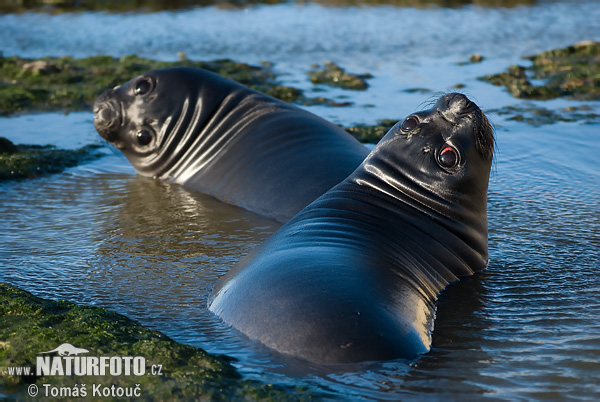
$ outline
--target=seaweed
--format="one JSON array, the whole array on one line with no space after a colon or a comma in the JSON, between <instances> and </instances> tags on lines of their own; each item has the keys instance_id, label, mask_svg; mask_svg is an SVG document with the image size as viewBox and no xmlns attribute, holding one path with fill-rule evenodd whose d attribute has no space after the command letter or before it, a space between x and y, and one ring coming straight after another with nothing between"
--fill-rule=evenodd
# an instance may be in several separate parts
<instances>
[{"instance_id":1,"label":"seaweed","mask_svg":"<svg viewBox=\"0 0 600 402\"><path fill-rule=\"evenodd\" d=\"M2 321L0 328L0 394L8 394L19 399L24 397L31 383L41 392L47 387L58 387L72 389L77 386L87 388L88 396L92 396L92 385L104 388L117 387L138 387L141 399L187 399L196 398L216 400L247 399L271 399L302 400L314 397L307 389L296 386L280 386L243 378L233 365L234 359L224 356L212 355L201 349L176 342L160 332L146 328L124 316L99 307L80 306L63 300L55 301L43 299L11 285L0 283L0 314ZM142 376L110 375L99 376L55 375L40 370L39 377L36 362L40 352L52 351L58 346L67 342L79 348L85 348L88 356L139 356L144 358L146 367L156 368ZM11 375L9 369L16 367L31 367L31 374Z\"/></svg>"},{"instance_id":2,"label":"seaweed","mask_svg":"<svg viewBox=\"0 0 600 402\"><path fill-rule=\"evenodd\" d=\"M479 79L498 86L504 86L510 94L517 98L544 100L559 98L565 98L579 100L600 100L600 42L584 41L562 49L556 49L525 57L533 63L528 67L517 65L510 66L507 72L480 77ZM531 80L541 80L540 85L535 85Z\"/></svg>"}]
</instances>

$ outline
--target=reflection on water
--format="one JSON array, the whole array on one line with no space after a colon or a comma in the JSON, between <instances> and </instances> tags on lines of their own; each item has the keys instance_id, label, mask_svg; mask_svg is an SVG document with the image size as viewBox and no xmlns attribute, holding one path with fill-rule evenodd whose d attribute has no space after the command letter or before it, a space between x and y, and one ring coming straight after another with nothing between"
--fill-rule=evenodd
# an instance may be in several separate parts
<instances>
[{"instance_id":1,"label":"reflection on water","mask_svg":"<svg viewBox=\"0 0 600 402\"><path fill-rule=\"evenodd\" d=\"M207 331L204 326L210 313L206 310L206 296L215 280L242 256L277 229L278 223L260 217L202 195L189 193L181 187L128 173L103 173L116 158L112 156L99 161L100 169L88 165L67 173L34 181L3 183L0 213L3 217L0 253L2 272L0 280L11 282L44 297L63 298L84 304L101 306L120 311L154 328L166 328L180 340L199 345Z\"/></svg>"}]
</instances>

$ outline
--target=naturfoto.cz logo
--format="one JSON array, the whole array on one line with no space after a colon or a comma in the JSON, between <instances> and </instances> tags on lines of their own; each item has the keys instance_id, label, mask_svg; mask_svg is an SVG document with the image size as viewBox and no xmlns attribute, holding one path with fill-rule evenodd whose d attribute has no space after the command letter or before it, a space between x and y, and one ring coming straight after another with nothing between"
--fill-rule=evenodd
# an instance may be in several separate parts
<instances>
[{"instance_id":1,"label":"naturfoto.cz logo","mask_svg":"<svg viewBox=\"0 0 600 402\"><path fill-rule=\"evenodd\" d=\"M142 376L146 374L146 362L144 357L140 356L85 356L89 351L85 349L75 347L69 343L64 343L54 349L44 352L39 352L39 354L47 354L56 352L59 356L37 356L36 361L36 376L103 376L107 375L116 376ZM152 375L161 375L162 365L152 365Z\"/></svg>"},{"instance_id":2,"label":"naturfoto.cz logo","mask_svg":"<svg viewBox=\"0 0 600 402\"><path fill-rule=\"evenodd\" d=\"M68 343L64 343L49 351L39 352L36 358L36 366L35 375L30 367L8 367L7 374L19 376L69 376L73 375L78 376L141 376L146 375L158 376L162 375L162 365L154 364L147 368L146 359L142 356L87 356L88 350L76 347ZM57 355L50 356L53 352Z\"/></svg>"},{"instance_id":3,"label":"naturfoto.cz logo","mask_svg":"<svg viewBox=\"0 0 600 402\"><path fill-rule=\"evenodd\" d=\"M36 364L35 375L30 367L8 367L8 375L45 377L50 376L140 376L147 375L162 376L162 365L156 364L146 367L146 359L141 356L88 356L89 350L76 347L68 343L63 343L54 349L38 353L36 357ZM29 385L27 392L30 397L36 397L42 390L42 396L49 397L85 397L89 395L96 397L139 397L141 393L140 384L133 386L119 386L115 385L107 386L100 384L82 384L71 386L54 386L50 384L41 384L41 389L35 384ZM87 387L91 386L91 390Z\"/></svg>"}]
</instances>

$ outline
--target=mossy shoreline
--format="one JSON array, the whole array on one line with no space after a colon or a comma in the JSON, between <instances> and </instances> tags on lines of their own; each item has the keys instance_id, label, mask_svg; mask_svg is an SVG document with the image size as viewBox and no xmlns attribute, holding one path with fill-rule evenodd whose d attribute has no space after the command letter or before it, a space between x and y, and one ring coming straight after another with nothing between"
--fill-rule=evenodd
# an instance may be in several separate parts
<instances>
[{"instance_id":1,"label":"mossy shoreline","mask_svg":"<svg viewBox=\"0 0 600 402\"><path fill-rule=\"evenodd\" d=\"M352 101L339 102L322 97L308 97L298 88L282 85L270 62L255 66L226 59L211 61L191 61L182 53L179 61L167 62L142 58L134 55L118 58L107 56L96 56L80 59L69 57L49 57L38 59L27 59L14 56L5 58L0 55L0 116L43 111L67 111L90 110L97 96L105 90L125 82L137 75L153 69L180 66L203 68L235 80L249 87L286 101L306 105L351 106ZM565 48L547 51L524 58L532 62L530 67L510 66L506 72L484 76L480 80L506 88L510 94L519 99L542 100L562 98L584 101L600 101L600 42L584 41ZM50 147L20 145L4 149L0 142L0 180L37 177L42 174L60 172L66 168L100 157L99 145L91 145L71 152ZM539 105L525 104L490 110L490 112L508 116L512 120L536 126L558 122L581 122L596 125L600 119L593 107L583 111L580 106L568 108L562 111L553 111ZM307 74L314 85L338 86L348 90L366 90L370 74L359 75L348 73L342 67L327 61L323 66L315 65ZM370 125L356 125L344 128L361 142L377 143L395 123L395 119L385 119ZM470 57L470 63L485 61L484 56ZM405 92L424 91L424 89L413 89Z\"/></svg>"},{"instance_id":2,"label":"mossy shoreline","mask_svg":"<svg viewBox=\"0 0 600 402\"><path fill-rule=\"evenodd\" d=\"M180 60L171 62L146 59L134 55L117 58L106 56L96 56L80 59L69 57L46 57L39 59L28 59L15 56L3 57L0 52L0 116L9 116L27 112L74 111L91 110L95 99L104 91L128 81L134 77L150 70L173 67L186 67L203 68L239 82L249 87L284 101L305 105L324 105L334 107L350 106L352 102L340 102L322 97L309 97L300 89L281 84L272 64L264 61L261 65L252 65L225 59L210 61L190 61L185 54L180 53ZM351 74L335 64L327 61L325 70L317 71L309 71L308 74L318 74L319 79L314 79L314 83L339 86L345 89L366 89L367 85L365 79L371 76Z\"/></svg>"},{"instance_id":3,"label":"mossy shoreline","mask_svg":"<svg viewBox=\"0 0 600 402\"><path fill-rule=\"evenodd\" d=\"M32 383L43 393L43 383L53 387L72 388L86 383L88 395L92 396L92 383L103 387L133 387L137 385L143 399L199 399L222 400L242 399L275 400L306 400L320 397L303 388L294 386L280 386L242 378L229 357L212 355L201 349L178 343L160 332L145 328L135 321L103 308L80 306L63 300L55 301L40 298L9 284L0 283L0 394L10 398L23 399L27 397L27 389ZM88 351L87 356L144 356L146 368L161 366L161 375L124 376L112 376L108 374L102 376L46 375L39 377L32 375L9 375L9 367L29 367L36 373L36 360L40 353L53 350L65 342Z\"/></svg>"},{"instance_id":4,"label":"mossy shoreline","mask_svg":"<svg viewBox=\"0 0 600 402\"><path fill-rule=\"evenodd\" d=\"M39 59L28 59L15 56L9 57L0 57L0 115L7 116L19 113L37 111L67 111L90 110L97 96L107 89L121 84L144 72L155 69L171 67L193 67L206 69L235 80L249 87L290 102L298 101L302 95L302 90L278 84L277 77L269 63L256 66L225 59L206 62L190 60L182 53L179 61L170 62L151 60L133 55L119 58L107 56L96 56L80 59L69 57L47 57Z\"/></svg>"}]
</instances>

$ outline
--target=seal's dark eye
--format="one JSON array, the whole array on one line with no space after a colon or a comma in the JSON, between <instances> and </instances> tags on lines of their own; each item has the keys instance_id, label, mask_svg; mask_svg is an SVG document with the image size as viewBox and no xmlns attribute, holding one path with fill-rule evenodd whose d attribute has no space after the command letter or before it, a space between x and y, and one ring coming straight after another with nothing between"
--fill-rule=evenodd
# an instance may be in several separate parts
<instances>
[{"instance_id":1,"label":"seal's dark eye","mask_svg":"<svg viewBox=\"0 0 600 402\"><path fill-rule=\"evenodd\" d=\"M410 131L417 127L419 123L416 117L412 116L407 118L402 122L401 126L402 130L406 131Z\"/></svg>"},{"instance_id":2,"label":"seal's dark eye","mask_svg":"<svg viewBox=\"0 0 600 402\"><path fill-rule=\"evenodd\" d=\"M451 147L447 146L442 149L439 155L439 163L444 167L448 168L452 168L456 166L458 162L458 156L456 151Z\"/></svg>"},{"instance_id":3,"label":"seal's dark eye","mask_svg":"<svg viewBox=\"0 0 600 402\"><path fill-rule=\"evenodd\" d=\"M151 90L152 86L150 80L146 78L139 81L136 85L135 90L135 94L138 95L143 95L147 93Z\"/></svg>"},{"instance_id":4,"label":"seal's dark eye","mask_svg":"<svg viewBox=\"0 0 600 402\"><path fill-rule=\"evenodd\" d=\"M142 146L145 146L149 144L152 140L152 134L147 130L139 130L136 136L138 144Z\"/></svg>"}]
</instances>

